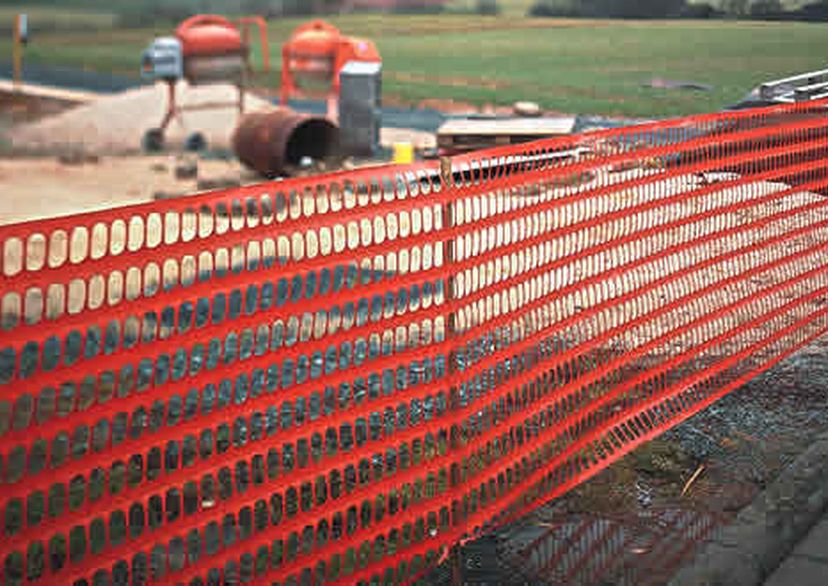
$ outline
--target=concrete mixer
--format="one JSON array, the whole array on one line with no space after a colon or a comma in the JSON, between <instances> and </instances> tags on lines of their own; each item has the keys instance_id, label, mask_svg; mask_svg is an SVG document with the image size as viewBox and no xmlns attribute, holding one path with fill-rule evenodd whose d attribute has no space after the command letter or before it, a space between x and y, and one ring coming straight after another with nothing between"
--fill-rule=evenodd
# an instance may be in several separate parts
<instances>
[{"instance_id":1,"label":"concrete mixer","mask_svg":"<svg viewBox=\"0 0 828 586\"><path fill-rule=\"evenodd\" d=\"M283 56L280 99L283 106L293 97L324 97L327 102L328 117L335 120L338 116L337 102L341 88L340 75L346 64L354 62L373 63L381 64L381 58L373 42L363 39L343 35L336 27L322 20L314 20L297 27L283 47Z\"/></svg>"},{"instance_id":2,"label":"concrete mixer","mask_svg":"<svg viewBox=\"0 0 828 586\"><path fill-rule=\"evenodd\" d=\"M186 19L177 27L174 37L157 37L142 54L142 78L165 82L168 87L166 111L160 125L146 132L144 138L144 148L154 152L164 147L164 135L170 123L186 110L216 108L237 107L239 114L243 113L248 74L253 70L250 62L249 25L257 25L260 34L262 62L264 71L269 70L269 51L265 21L260 17L244 17L233 22L223 16L208 14L202 14ZM186 107L176 103L177 84L182 78L192 85L227 83L234 85L238 91L237 101L228 103L212 103ZM186 140L188 148L196 150L206 145L203 138L197 131Z\"/></svg>"}]
</instances>

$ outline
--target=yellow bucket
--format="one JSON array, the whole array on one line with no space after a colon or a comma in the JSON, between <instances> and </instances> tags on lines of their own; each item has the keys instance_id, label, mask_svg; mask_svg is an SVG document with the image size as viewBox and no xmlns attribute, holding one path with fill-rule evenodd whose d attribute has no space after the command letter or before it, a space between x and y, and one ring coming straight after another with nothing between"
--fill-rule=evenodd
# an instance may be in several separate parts
<instances>
[{"instance_id":1,"label":"yellow bucket","mask_svg":"<svg viewBox=\"0 0 828 586\"><path fill-rule=\"evenodd\" d=\"M399 143L394 143L393 148L393 162L397 164L406 164L414 162L414 149L412 143L408 142L401 142Z\"/></svg>"}]
</instances>

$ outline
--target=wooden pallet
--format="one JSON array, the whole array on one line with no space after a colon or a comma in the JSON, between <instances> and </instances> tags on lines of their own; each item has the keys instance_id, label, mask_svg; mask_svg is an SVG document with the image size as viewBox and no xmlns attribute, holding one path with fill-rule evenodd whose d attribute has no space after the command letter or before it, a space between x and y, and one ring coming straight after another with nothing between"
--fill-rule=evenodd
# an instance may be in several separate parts
<instances>
[{"instance_id":1,"label":"wooden pallet","mask_svg":"<svg viewBox=\"0 0 828 586\"><path fill-rule=\"evenodd\" d=\"M549 117L523 118L487 118L452 119L443 124L437 131L437 146L441 155L447 155L499 146L523 143L572 133L576 121L575 117Z\"/></svg>"}]
</instances>

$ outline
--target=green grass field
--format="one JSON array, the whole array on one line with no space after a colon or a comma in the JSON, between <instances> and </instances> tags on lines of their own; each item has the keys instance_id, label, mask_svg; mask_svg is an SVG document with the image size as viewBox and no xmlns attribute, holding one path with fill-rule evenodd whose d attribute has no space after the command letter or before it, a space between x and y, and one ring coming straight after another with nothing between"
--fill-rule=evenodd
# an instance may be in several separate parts
<instances>
[{"instance_id":1,"label":"green grass field","mask_svg":"<svg viewBox=\"0 0 828 586\"><path fill-rule=\"evenodd\" d=\"M521 17L526 16L530 8L535 4L536 0L498 0L498 6L501 14L505 16ZM452 0L446 4L446 8L451 11L462 11L473 12L478 4L477 0Z\"/></svg>"},{"instance_id":2,"label":"green grass field","mask_svg":"<svg viewBox=\"0 0 828 586\"><path fill-rule=\"evenodd\" d=\"M24 7L6 6L0 5L0 30L12 30L14 19L18 13L25 12L31 22L35 22L40 29L52 32L59 31L98 30L112 27L116 22L116 14L108 12L85 10L81 9L63 8L57 10L43 6Z\"/></svg>"},{"instance_id":3,"label":"green grass field","mask_svg":"<svg viewBox=\"0 0 828 586\"><path fill-rule=\"evenodd\" d=\"M413 104L427 98L451 99L466 102L508 104L520 99L534 100L548 108L563 112L655 117L716 110L737 100L763 80L823 66L828 52L828 24L716 21L687 21L659 22L532 19L515 16L485 17L462 15L422 16L349 15L330 19L348 33L375 39L384 59L384 91L389 100ZM152 30L101 29L93 32L52 31L36 36L26 51L26 60L137 75L141 50L154 35L171 33L167 26ZM712 92L654 89L641 86L653 77L693 81L714 86ZM300 20L284 19L270 25L272 60L278 67L281 44ZM10 54L9 40L0 41L0 51ZM278 75L273 73L273 86L277 85Z\"/></svg>"}]
</instances>

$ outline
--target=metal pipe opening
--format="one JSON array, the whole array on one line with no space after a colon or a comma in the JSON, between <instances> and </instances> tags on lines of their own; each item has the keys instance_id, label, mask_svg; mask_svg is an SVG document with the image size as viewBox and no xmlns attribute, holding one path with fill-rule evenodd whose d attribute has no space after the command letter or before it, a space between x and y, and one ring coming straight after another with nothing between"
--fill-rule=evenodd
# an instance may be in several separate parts
<instances>
[{"instance_id":1,"label":"metal pipe opening","mask_svg":"<svg viewBox=\"0 0 828 586\"><path fill-rule=\"evenodd\" d=\"M304 169L337 164L341 159L339 144L339 130L337 125L327 119L298 113L287 108L279 108L269 112L247 114L243 117L233 135L233 148L239 159L246 165L267 177L294 175Z\"/></svg>"}]
</instances>

